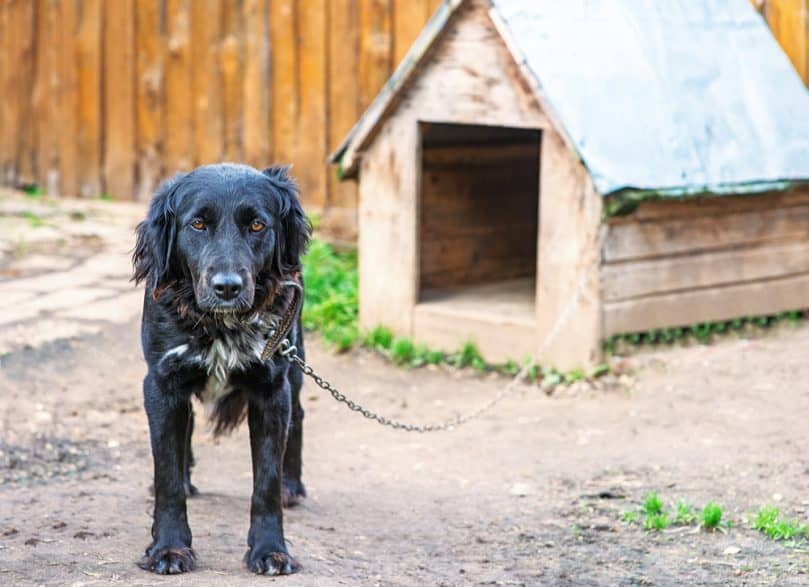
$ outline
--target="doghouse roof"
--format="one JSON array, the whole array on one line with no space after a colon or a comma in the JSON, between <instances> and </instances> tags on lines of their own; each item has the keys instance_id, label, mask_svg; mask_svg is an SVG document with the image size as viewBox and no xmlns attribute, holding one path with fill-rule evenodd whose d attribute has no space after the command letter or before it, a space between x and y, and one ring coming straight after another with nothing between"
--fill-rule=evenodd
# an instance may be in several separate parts
<instances>
[{"instance_id":1,"label":"doghouse roof","mask_svg":"<svg viewBox=\"0 0 809 587\"><path fill-rule=\"evenodd\" d=\"M697 3L687 0L491 0L491 18L546 113L588 170L598 191L604 195L631 190L677 196L692 193L720 193L782 189L809 179L809 94L760 16L746 0L708 0ZM361 153L373 139L380 124L395 110L398 99L464 0L447 0L436 12L388 83L330 159L345 177L356 174Z\"/></svg>"}]
</instances>

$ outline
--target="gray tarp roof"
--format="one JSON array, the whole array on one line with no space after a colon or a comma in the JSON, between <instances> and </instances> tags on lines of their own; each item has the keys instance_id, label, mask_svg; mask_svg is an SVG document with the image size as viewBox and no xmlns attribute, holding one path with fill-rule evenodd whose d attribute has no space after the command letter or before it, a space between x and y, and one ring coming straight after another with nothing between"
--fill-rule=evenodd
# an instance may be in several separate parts
<instances>
[{"instance_id":1,"label":"gray tarp roof","mask_svg":"<svg viewBox=\"0 0 809 587\"><path fill-rule=\"evenodd\" d=\"M598 190L605 195L624 190L654 191L674 195L703 192L755 191L788 187L791 183L809 180L809 94L750 0L493 0L492 17L500 24L510 49L530 79L542 103L588 169ZM331 159L337 161L368 138L394 104L393 95L401 89L460 3L450 0L439 9L389 83Z\"/></svg>"}]
</instances>

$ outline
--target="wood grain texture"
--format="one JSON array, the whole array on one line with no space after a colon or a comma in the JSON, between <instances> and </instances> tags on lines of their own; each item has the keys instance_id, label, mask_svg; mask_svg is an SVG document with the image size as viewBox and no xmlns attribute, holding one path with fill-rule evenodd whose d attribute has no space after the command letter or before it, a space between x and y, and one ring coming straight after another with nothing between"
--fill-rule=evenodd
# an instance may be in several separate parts
<instances>
[{"instance_id":1,"label":"wood grain texture","mask_svg":"<svg viewBox=\"0 0 809 587\"><path fill-rule=\"evenodd\" d=\"M220 55L222 0L196 0L192 5L192 78L194 99L193 108L193 136L195 152L195 164L200 165L222 161L224 135L222 107L222 81L220 73Z\"/></svg>"},{"instance_id":2,"label":"wood grain texture","mask_svg":"<svg viewBox=\"0 0 809 587\"><path fill-rule=\"evenodd\" d=\"M162 159L164 131L163 122L164 102L163 87L164 69L163 32L161 28L160 0L137 0L135 17L136 25L136 113L137 199L143 201L150 198L163 174L163 163Z\"/></svg>"},{"instance_id":3,"label":"wood grain texture","mask_svg":"<svg viewBox=\"0 0 809 587\"><path fill-rule=\"evenodd\" d=\"M135 39L135 0L117 0L105 4L104 23L104 100L103 104L105 137L104 144L104 179L105 191L116 199L130 200L134 198L136 128Z\"/></svg>"},{"instance_id":4,"label":"wood grain texture","mask_svg":"<svg viewBox=\"0 0 809 587\"><path fill-rule=\"evenodd\" d=\"M763 13L775 37L805 83L809 84L809 0L766 0L763 5Z\"/></svg>"},{"instance_id":5,"label":"wood grain texture","mask_svg":"<svg viewBox=\"0 0 809 587\"><path fill-rule=\"evenodd\" d=\"M242 160L244 155L243 133L244 127L244 87L243 83L244 67L244 23L242 10L243 0L223 2L222 23L223 35L220 56L223 114L224 143L223 150L225 160L237 162Z\"/></svg>"},{"instance_id":6,"label":"wood grain texture","mask_svg":"<svg viewBox=\"0 0 809 587\"><path fill-rule=\"evenodd\" d=\"M56 142L58 118L56 108L58 100L59 70L57 60L56 45L52 41L56 34L56 19L58 15L55 4L50 0L35 0L34 5L35 26L34 34L40 45L34 51L34 75L32 97L32 113L34 128L34 141L32 147L35 183L47 193L58 195L58 181L49 180L49 176L58 180L51 172L56 170L58 163L58 147Z\"/></svg>"},{"instance_id":7,"label":"wood grain texture","mask_svg":"<svg viewBox=\"0 0 809 587\"><path fill-rule=\"evenodd\" d=\"M10 9L10 2L0 2L0 90L7 99L0 101L0 129L4 129L0 134L0 186L8 183L7 176L13 168L12 160L15 152L11 131L16 113L9 92L10 88L12 48L9 19Z\"/></svg>"},{"instance_id":8,"label":"wood grain texture","mask_svg":"<svg viewBox=\"0 0 809 587\"><path fill-rule=\"evenodd\" d=\"M193 165L192 132L193 125L191 59L190 37L191 33L191 0L166 0L166 38L164 59L165 75L164 158L166 170L169 174L191 169Z\"/></svg>"},{"instance_id":9,"label":"wood grain texture","mask_svg":"<svg viewBox=\"0 0 809 587\"><path fill-rule=\"evenodd\" d=\"M295 161L308 161L308 165L300 165L295 168L294 174L299 183L302 193L306 195L307 202L316 209L322 209L326 202L327 140L328 132L326 112L327 106L327 77L328 71L327 56L328 44L325 0L300 0L299 9L304 17L298 19L299 58L298 63L299 96L298 127L299 138L295 152Z\"/></svg>"},{"instance_id":10,"label":"wood grain texture","mask_svg":"<svg viewBox=\"0 0 809 587\"><path fill-rule=\"evenodd\" d=\"M269 73L270 61L268 30L268 0L244 0L243 6L244 46L243 99L243 146L245 162L258 168L266 167L270 164L269 151Z\"/></svg>"},{"instance_id":11,"label":"wood grain texture","mask_svg":"<svg viewBox=\"0 0 809 587\"><path fill-rule=\"evenodd\" d=\"M393 59L392 0L360 0L360 48L359 77L359 90L360 104L364 108L370 104L392 73Z\"/></svg>"},{"instance_id":12,"label":"wood grain texture","mask_svg":"<svg viewBox=\"0 0 809 587\"><path fill-rule=\"evenodd\" d=\"M101 99L102 95L101 76L102 58L101 53L102 37L101 33L102 19L102 0L82 0L78 14L78 31L76 45L78 100L79 104L76 141L77 145L77 162L79 193L82 197L98 197L102 192L101 148L103 143Z\"/></svg>"},{"instance_id":13,"label":"wood grain texture","mask_svg":"<svg viewBox=\"0 0 809 587\"><path fill-rule=\"evenodd\" d=\"M393 39L394 43L393 52L393 67L398 66L432 14L433 8L431 0L393 0Z\"/></svg>"},{"instance_id":14,"label":"wood grain texture","mask_svg":"<svg viewBox=\"0 0 809 587\"><path fill-rule=\"evenodd\" d=\"M76 4L74 0L59 0L58 35L60 82L58 103L59 132L57 137L59 154L59 193L63 196L74 197L79 194L77 161L77 147L76 138L78 130L77 116L79 107L77 77L76 48Z\"/></svg>"},{"instance_id":15,"label":"wood grain texture","mask_svg":"<svg viewBox=\"0 0 809 587\"><path fill-rule=\"evenodd\" d=\"M804 273L776 278L654 296L639 299L606 303L604 309L604 335L643 331L656 328L691 325L698 322L727 320L744 316L773 314L783 311L805 308L809 297L809 274Z\"/></svg>"},{"instance_id":16,"label":"wood grain texture","mask_svg":"<svg viewBox=\"0 0 809 587\"><path fill-rule=\"evenodd\" d=\"M297 123L300 109L299 96L299 51L297 39L298 24L297 3L293 0L273 0L270 5L270 33L272 41L271 53L272 121L272 152L275 161L288 163L294 161L297 144ZM304 194L304 201L308 201L308 195Z\"/></svg>"},{"instance_id":17,"label":"wood grain texture","mask_svg":"<svg viewBox=\"0 0 809 587\"><path fill-rule=\"evenodd\" d=\"M361 113L359 101L359 36L358 32L359 10L359 0L332 0L329 4L328 93L328 152L335 150L356 122ZM335 168L326 169L327 181L326 203L320 223L329 234L345 242L356 242L357 184L353 181L341 181Z\"/></svg>"},{"instance_id":18,"label":"wood grain texture","mask_svg":"<svg viewBox=\"0 0 809 587\"><path fill-rule=\"evenodd\" d=\"M777 208L777 199L771 200L766 197L748 196L746 206L737 211L732 202L725 202L724 213L705 215L685 215L657 221L633 222L628 220L608 224L604 250L605 261L609 263L637 259L651 259L677 255L692 254L790 239L809 239L809 204ZM717 209L721 208L722 198L716 201Z\"/></svg>"}]
</instances>

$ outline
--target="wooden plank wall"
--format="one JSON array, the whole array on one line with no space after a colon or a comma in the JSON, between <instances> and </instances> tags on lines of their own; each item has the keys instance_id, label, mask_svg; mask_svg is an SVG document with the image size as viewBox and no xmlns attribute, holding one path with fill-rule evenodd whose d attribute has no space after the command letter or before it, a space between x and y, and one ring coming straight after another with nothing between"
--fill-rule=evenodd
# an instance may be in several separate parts
<instances>
[{"instance_id":1,"label":"wooden plank wall","mask_svg":"<svg viewBox=\"0 0 809 587\"><path fill-rule=\"evenodd\" d=\"M324 161L379 90L441 0L43 0L0 0L0 181L7 185L35 184L55 195L94 197L107 193L118 199L147 199L159 178L197 164L225 159L245 160L258 166L274 160L294 163L307 207L323 212L323 220L339 236L352 240L357 200L354 182L338 182ZM809 0L751 0L762 12L801 75L809 82Z\"/></svg>"},{"instance_id":2,"label":"wooden plank wall","mask_svg":"<svg viewBox=\"0 0 809 587\"><path fill-rule=\"evenodd\" d=\"M339 182L325 161L386 81L441 0L48 0L0 0L0 151L0 183L15 186L35 185L53 195L92 197L108 194L117 199L147 200L159 179L202 163L238 159L260 167L275 162L292 163L308 210L321 213L323 222L336 239L351 240L355 237L357 194L355 182Z\"/></svg>"},{"instance_id":3,"label":"wooden plank wall","mask_svg":"<svg viewBox=\"0 0 809 587\"><path fill-rule=\"evenodd\" d=\"M605 335L640 331L667 326L684 326L703 321L724 320L740 316L769 314L806 307L809 288L809 190L786 193L709 198L686 202L650 202L642 204L636 212L625 218L614 218L607 223L601 279L604 302Z\"/></svg>"}]
</instances>

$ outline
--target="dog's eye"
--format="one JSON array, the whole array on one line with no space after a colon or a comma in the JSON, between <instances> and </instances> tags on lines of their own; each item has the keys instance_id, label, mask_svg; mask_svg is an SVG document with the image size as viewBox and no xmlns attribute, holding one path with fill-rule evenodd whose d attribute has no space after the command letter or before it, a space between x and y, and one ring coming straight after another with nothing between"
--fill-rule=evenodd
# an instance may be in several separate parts
<instances>
[{"instance_id":1,"label":"dog's eye","mask_svg":"<svg viewBox=\"0 0 809 587\"><path fill-rule=\"evenodd\" d=\"M257 219L252 221L249 228L251 232L255 232L253 233L259 232L265 228L265 224L259 220L258 221Z\"/></svg>"},{"instance_id":2,"label":"dog's eye","mask_svg":"<svg viewBox=\"0 0 809 587\"><path fill-rule=\"evenodd\" d=\"M196 230L203 230L207 227L206 226L205 222L201 219L199 218L195 218L190 224L190 226Z\"/></svg>"}]
</instances>

